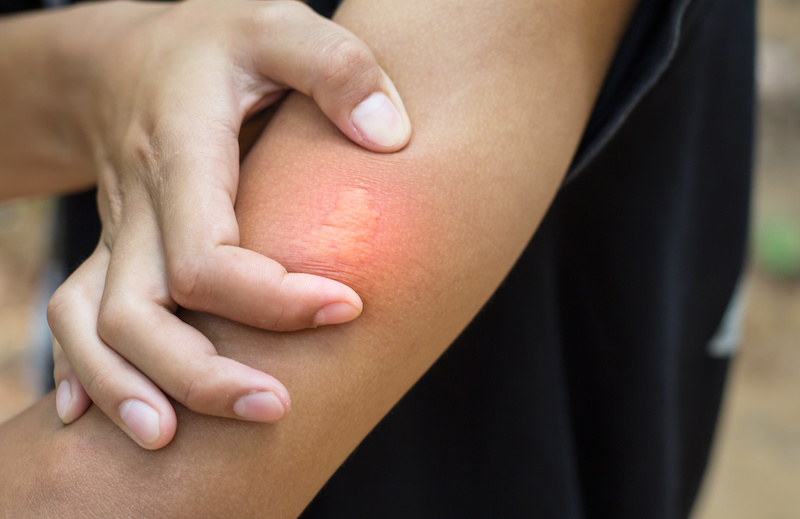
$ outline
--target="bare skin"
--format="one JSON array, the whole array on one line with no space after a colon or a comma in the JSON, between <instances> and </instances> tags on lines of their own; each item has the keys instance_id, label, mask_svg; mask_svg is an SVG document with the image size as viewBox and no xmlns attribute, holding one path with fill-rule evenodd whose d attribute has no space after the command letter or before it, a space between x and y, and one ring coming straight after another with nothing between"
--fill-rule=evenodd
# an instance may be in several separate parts
<instances>
[{"instance_id":1,"label":"bare skin","mask_svg":"<svg viewBox=\"0 0 800 519\"><path fill-rule=\"evenodd\" d=\"M291 270L329 276L354 288L365 302L362 317L346 325L282 334L262 331L198 313L184 313L182 318L208 336L222 354L280 377L292 394L294 411L278 425L261 425L211 418L178 408L179 430L174 442L160 451L145 452L132 443L95 408L69 427L62 428L52 410L52 395L0 429L0 456L8 468L0 485L0 500L10 512L22 510L29 516L68 515L190 517L296 517L352 450L467 325L502 280L534 232L558 188L575 149L612 56L633 7L633 1L460 2L458 10L427 1L402 3L348 0L337 15L339 21L365 40L394 79L415 125L415 134L405 151L382 157L350 145L306 98L294 96L287 101L244 163L236 209L244 246L273 257Z\"/></svg>"},{"instance_id":2,"label":"bare skin","mask_svg":"<svg viewBox=\"0 0 800 519\"><path fill-rule=\"evenodd\" d=\"M288 392L274 377L218 355L208 340L173 314L179 305L270 330L290 330L348 322L359 315L363 304L355 291L339 283L303 273L288 273L278 262L239 247L239 230L234 211L241 150L237 138L244 119L281 98L290 86L311 96L342 133L359 145L380 153L402 149L410 135L410 124L394 87L366 45L353 34L297 1L233 2L222 0L190 0L182 2L88 2L60 9L1 17L0 23L0 198L67 191L96 185L103 232L91 262L81 269L81 284L69 278L51 300L49 319L53 336L57 410L64 424L76 420L93 402L144 448L156 449L171 441L177 422L167 394L196 412L263 422L278 422L291 407ZM112 362L93 364L74 352L75 344L99 340L117 353ZM137 359L162 355L166 350L181 360L154 370L137 369ZM107 380L102 393L92 392L96 378ZM115 318L136 311L137 320ZM104 295L85 294L88 285Z\"/></svg>"}]
</instances>

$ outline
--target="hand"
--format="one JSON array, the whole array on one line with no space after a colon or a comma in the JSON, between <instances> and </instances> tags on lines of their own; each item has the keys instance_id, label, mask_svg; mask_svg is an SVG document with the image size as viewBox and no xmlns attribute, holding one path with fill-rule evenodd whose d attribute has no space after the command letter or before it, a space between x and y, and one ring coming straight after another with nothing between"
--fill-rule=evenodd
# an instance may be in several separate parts
<instances>
[{"instance_id":1,"label":"hand","mask_svg":"<svg viewBox=\"0 0 800 519\"><path fill-rule=\"evenodd\" d=\"M219 355L208 339L173 315L178 306L210 313L261 328L279 331L346 322L360 315L361 299L349 288L332 280L305 274L288 274L277 262L239 247L239 232L233 209L238 181L238 132L244 120L280 98L289 86L311 96L335 125L354 142L377 152L400 150L410 139L410 123L398 95L366 46L352 34L294 1L244 2L193 0L179 4L109 3L79 8L91 28L73 54L81 59L73 84L66 85L98 167L98 205L104 229L96 251L56 292L47 311L53 334L58 413L65 424L77 419L92 401L143 448L156 449L168 444L177 429L174 411L162 391L196 412L263 422L279 421L289 409L288 392L275 378Z\"/></svg>"}]
</instances>

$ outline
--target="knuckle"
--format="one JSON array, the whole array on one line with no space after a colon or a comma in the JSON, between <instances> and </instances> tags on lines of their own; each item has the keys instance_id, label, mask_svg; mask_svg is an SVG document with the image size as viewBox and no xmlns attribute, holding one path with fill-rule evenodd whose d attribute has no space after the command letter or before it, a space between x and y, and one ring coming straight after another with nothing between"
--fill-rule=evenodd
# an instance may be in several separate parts
<instances>
[{"instance_id":1,"label":"knuckle","mask_svg":"<svg viewBox=\"0 0 800 519\"><path fill-rule=\"evenodd\" d=\"M48 303L46 311L46 315L48 323L54 332L60 329L64 325L69 324L69 313L73 305L77 304L83 297L82 291L76 286L74 282L69 279L59 287L51 297Z\"/></svg>"},{"instance_id":2,"label":"knuckle","mask_svg":"<svg viewBox=\"0 0 800 519\"><path fill-rule=\"evenodd\" d=\"M71 299L69 292L71 292L67 285L63 285L53 294L48 303L46 312L47 320L51 328L57 328L63 319L66 311L66 307Z\"/></svg>"},{"instance_id":3,"label":"knuckle","mask_svg":"<svg viewBox=\"0 0 800 519\"><path fill-rule=\"evenodd\" d=\"M101 339L107 343L111 344L115 343L117 339L125 334L125 331L130 329L130 322L136 322L137 305L128 297L123 295L115 294L102 302L98 313L97 330Z\"/></svg>"},{"instance_id":4,"label":"knuckle","mask_svg":"<svg viewBox=\"0 0 800 519\"><path fill-rule=\"evenodd\" d=\"M366 91L371 91L378 82L378 69L376 61L371 52L364 43L354 37L347 37L343 35L337 35L324 42L322 51L318 55L315 65L318 86L330 92L343 96L359 96Z\"/></svg>"}]
</instances>

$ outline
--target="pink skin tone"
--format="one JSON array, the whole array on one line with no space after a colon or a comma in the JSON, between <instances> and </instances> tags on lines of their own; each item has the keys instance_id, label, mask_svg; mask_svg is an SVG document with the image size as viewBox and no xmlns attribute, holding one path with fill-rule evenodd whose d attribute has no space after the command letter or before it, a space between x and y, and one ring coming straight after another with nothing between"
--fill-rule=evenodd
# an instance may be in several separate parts
<instances>
[{"instance_id":1,"label":"pink skin tone","mask_svg":"<svg viewBox=\"0 0 800 519\"><path fill-rule=\"evenodd\" d=\"M371 286L365 286L363 279L371 279L370 285L382 283L397 276L381 275L399 269L406 272L409 266L425 256L421 248L427 241L419 239L436 228L434 214L419 218L432 210L425 202L425 193L417 190L412 176L387 176L381 184L359 173L365 169L386 169L386 158L382 157L371 165L371 155L361 154L358 163L353 164L350 144L331 139L330 133L321 132L313 138L336 142L350 162L330 160L330 153L324 163L308 152L303 158L303 167L293 167L298 172L278 190L272 182L253 172L261 169L244 167L236 207L243 239L242 246L274 258L286 267L289 272L305 272L325 276L351 286L365 301L371 294ZM246 161L268 161L269 148L264 146ZM267 220L248 217L263 210L274 216ZM391 158L402 161L402 151ZM413 283L408 279L406 289ZM370 276L364 276L365 270L370 272Z\"/></svg>"}]
</instances>

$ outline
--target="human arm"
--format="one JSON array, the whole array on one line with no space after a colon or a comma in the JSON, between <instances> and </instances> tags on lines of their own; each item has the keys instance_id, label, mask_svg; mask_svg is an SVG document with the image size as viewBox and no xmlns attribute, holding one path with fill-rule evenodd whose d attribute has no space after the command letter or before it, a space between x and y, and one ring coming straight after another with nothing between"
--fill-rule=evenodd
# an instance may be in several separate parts
<instances>
[{"instance_id":1,"label":"human arm","mask_svg":"<svg viewBox=\"0 0 800 519\"><path fill-rule=\"evenodd\" d=\"M154 152L164 153L182 143L136 142L159 137L154 130L186 133L180 124L209 123L205 119L218 114L221 123L233 125L214 130L233 134L219 145L235 143L241 122L281 97L289 87L313 96L328 117L353 141L373 151L395 151L403 147L410 136L407 117L391 81L383 74L367 46L349 32L320 17L299 2L287 1L225 3L202 0L178 3L120 1L84 4L60 9L0 17L0 135L0 200L24 196L71 192L95 186L102 169L133 165L112 154L135 153L137 146L151 145ZM378 121L356 116L353 111L367 96L384 91L400 109L400 126L380 129ZM197 111L193 118L168 117L177 111ZM161 80L161 93L147 82L154 76ZM206 68L206 77L192 76L191 68ZM204 112L203 103L225 105ZM201 126L192 128L198 135L210 132ZM177 70L174 61L183 61L184 70ZM148 124L168 127L147 128Z\"/></svg>"},{"instance_id":2,"label":"human arm","mask_svg":"<svg viewBox=\"0 0 800 519\"><path fill-rule=\"evenodd\" d=\"M0 21L0 196L71 190L97 182L103 234L93 257L66 285L83 284L94 296L81 298L82 290L59 291L51 304L59 414L67 424L83 413L91 399L145 447L158 448L172 439L176 417L161 389L196 411L263 421L277 421L288 410L288 394L277 379L218 355L207 338L172 315L178 304L265 328L284 330L350 321L360 313L361 301L350 288L331 280L300 273L288 274L279 263L239 247L239 231L233 208L238 181L239 146L236 138L243 120L283 95L288 85L310 94L346 136L375 151L393 151L405 145L410 127L395 89L361 40L297 2L234 2L196 0L177 4L133 2L90 3L49 12L12 16ZM102 339L113 348L113 372L73 371L62 351L84 334L94 334L103 316L124 305L135 307L142 321L124 320ZM135 356L167 350L180 352L180 362L141 374L135 367ZM98 375L110 381L103 394L82 391ZM375 109L376 98L400 109L394 117ZM64 323L60 318L73 312L81 317Z\"/></svg>"},{"instance_id":3,"label":"human arm","mask_svg":"<svg viewBox=\"0 0 800 519\"><path fill-rule=\"evenodd\" d=\"M295 517L355 446L466 325L498 285L535 230L566 170L626 19L628 4L593 2L461 3L453 10L431 2L390 4L349 0L338 19L368 41L397 82L415 125L415 137L402 153L380 157L361 151L342 140L307 101L296 96L286 103L244 164L237 210L245 245L274 255L294 270L325 273L350 284L362 295L365 305L361 319L340 327L276 335L193 313L184 317L206 333L225 354L278 374L293 394L293 413L277 426L266 426L211 419L180 411L181 430L173 445L154 453L142 453L122 442L95 410L66 430L43 434L49 441L22 479L49 473L43 486L57 488L55 500L90 507L129 502L133 493L144 497L146 510L159 510L161 516L237 515ZM7 436L29 425L33 431L53 426L38 407L0 433Z\"/></svg>"}]
</instances>

